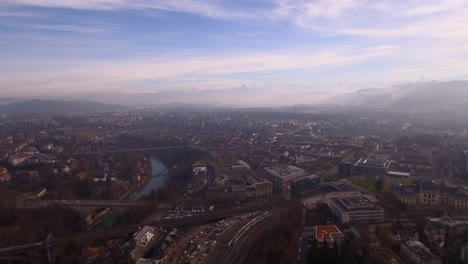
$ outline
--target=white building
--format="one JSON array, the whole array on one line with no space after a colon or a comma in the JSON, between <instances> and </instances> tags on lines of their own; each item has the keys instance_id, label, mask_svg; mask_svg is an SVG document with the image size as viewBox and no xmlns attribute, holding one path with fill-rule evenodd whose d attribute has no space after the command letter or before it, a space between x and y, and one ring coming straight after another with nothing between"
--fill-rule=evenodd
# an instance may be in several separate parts
<instances>
[{"instance_id":1,"label":"white building","mask_svg":"<svg viewBox=\"0 0 468 264\"><path fill-rule=\"evenodd\" d=\"M416 264L438 264L442 263L440 259L432 254L429 249L420 242L418 241L414 241L410 240L403 243L402 244L402 252L411 259L412 262Z\"/></svg>"},{"instance_id":2,"label":"white building","mask_svg":"<svg viewBox=\"0 0 468 264\"><path fill-rule=\"evenodd\" d=\"M349 197L335 198L331 199L329 205L331 210L333 214L337 216L342 223L348 223L354 221L383 221L385 218L384 213L384 209L377 205L364 196L355 196L353 197Z\"/></svg>"}]
</instances>

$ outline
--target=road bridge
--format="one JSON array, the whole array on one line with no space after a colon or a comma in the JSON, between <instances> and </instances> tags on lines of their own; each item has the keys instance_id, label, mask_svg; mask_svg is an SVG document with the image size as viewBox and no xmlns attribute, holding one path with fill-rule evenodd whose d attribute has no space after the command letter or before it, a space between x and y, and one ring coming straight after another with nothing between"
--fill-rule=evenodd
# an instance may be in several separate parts
<instances>
[{"instance_id":1,"label":"road bridge","mask_svg":"<svg viewBox=\"0 0 468 264\"><path fill-rule=\"evenodd\" d=\"M164 147L145 148L131 149L126 149L108 150L96 151L92 151L80 152L74 154L76 155L86 155L105 154L119 153L126 152L140 152L151 151L166 150L181 149L190 148L190 146L168 146Z\"/></svg>"},{"instance_id":2,"label":"road bridge","mask_svg":"<svg viewBox=\"0 0 468 264\"><path fill-rule=\"evenodd\" d=\"M8 247L4 248L0 248L0 257L13 256L20 253L29 252L37 250L44 250L47 248L52 248L66 245L72 242L90 242L88 241L127 237L137 231L144 225L156 226L160 226L167 229L189 225L195 225L207 223L220 219L234 216L240 214L271 209L273 205L262 205L260 206L255 206L242 208L228 209L215 212L210 212L198 215L176 219L171 219L156 221L149 219L141 225L133 225L117 228L111 230L80 234L72 236L60 238L53 238L48 241L43 241L27 244Z\"/></svg>"},{"instance_id":3,"label":"road bridge","mask_svg":"<svg viewBox=\"0 0 468 264\"><path fill-rule=\"evenodd\" d=\"M43 207L54 206L67 207L72 209L81 213L88 213L98 209L107 208L111 208L116 209L121 211L126 210L130 208L141 207L152 207L156 206L150 203L150 202L138 200L137 201L125 200L26 200L18 203L18 207L27 208L39 208Z\"/></svg>"}]
</instances>

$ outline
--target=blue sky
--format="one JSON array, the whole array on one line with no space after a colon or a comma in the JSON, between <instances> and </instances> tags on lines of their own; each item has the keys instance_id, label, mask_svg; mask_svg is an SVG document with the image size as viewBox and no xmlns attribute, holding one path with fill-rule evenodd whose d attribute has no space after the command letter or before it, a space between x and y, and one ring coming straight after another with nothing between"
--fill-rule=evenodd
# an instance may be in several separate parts
<instances>
[{"instance_id":1,"label":"blue sky","mask_svg":"<svg viewBox=\"0 0 468 264\"><path fill-rule=\"evenodd\" d=\"M0 96L76 96L85 94L114 92L123 93L155 92L165 90L210 89L230 89L238 87L269 87L276 90L300 89L307 91L333 90L354 89L372 85L383 86L402 80L413 81L420 78L443 79L467 75L468 64L468 2L463 0L425 1L411 0L317 0L263 0L257 1L235 0L179 0L175 1L141 0L1 0L0 5ZM350 84L343 89L343 82Z\"/></svg>"}]
</instances>

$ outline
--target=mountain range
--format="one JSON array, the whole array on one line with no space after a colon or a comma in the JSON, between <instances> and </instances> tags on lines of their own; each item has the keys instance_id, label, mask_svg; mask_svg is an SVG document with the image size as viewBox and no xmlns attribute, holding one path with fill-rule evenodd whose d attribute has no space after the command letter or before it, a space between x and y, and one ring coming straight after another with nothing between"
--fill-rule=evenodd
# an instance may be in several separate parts
<instances>
[{"instance_id":1,"label":"mountain range","mask_svg":"<svg viewBox=\"0 0 468 264\"><path fill-rule=\"evenodd\" d=\"M303 108L308 106L321 107L325 109L332 109L332 106L365 108L370 109L381 109L393 111L448 111L455 112L468 110L468 81L427 81L414 83L399 84L386 88L374 88L362 89L352 92L342 93L338 95L334 92L323 89L319 91L309 91L305 89L296 89L288 91L281 90L270 91L265 88L256 88L242 87L230 89L206 90L185 90L163 91L153 93L115 94L94 94L83 97L79 100L70 101L62 100L23 100L12 98L0 99L0 115L71 114L123 111L140 106L174 108L213 107L274 107L299 106Z\"/></svg>"},{"instance_id":2,"label":"mountain range","mask_svg":"<svg viewBox=\"0 0 468 264\"><path fill-rule=\"evenodd\" d=\"M367 108L375 108L401 110L405 111L412 110L437 110L451 110L456 111L468 109L468 81L452 81L442 82L433 81L429 82L425 82L395 85L389 88L380 88L362 89L354 92L343 94L326 99L323 103L329 105L352 106Z\"/></svg>"},{"instance_id":3,"label":"mountain range","mask_svg":"<svg viewBox=\"0 0 468 264\"><path fill-rule=\"evenodd\" d=\"M85 101L75 101L53 100L39 100L37 99L24 101L9 99L7 103L0 105L0 115L3 116L35 115L51 115L58 114L56 115L69 114L96 113L107 112L122 111L128 108L122 106L105 104L101 103Z\"/></svg>"}]
</instances>

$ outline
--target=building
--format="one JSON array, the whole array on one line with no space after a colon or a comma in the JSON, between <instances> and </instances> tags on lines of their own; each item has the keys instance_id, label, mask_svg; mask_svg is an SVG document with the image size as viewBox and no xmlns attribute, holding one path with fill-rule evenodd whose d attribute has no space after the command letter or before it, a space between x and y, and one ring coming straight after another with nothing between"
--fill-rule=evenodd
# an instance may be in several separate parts
<instances>
[{"instance_id":1,"label":"building","mask_svg":"<svg viewBox=\"0 0 468 264\"><path fill-rule=\"evenodd\" d=\"M329 205L332 212L342 223L347 223L357 221L383 221L385 217L383 208L377 205L364 196L356 196L352 197L335 198L330 200Z\"/></svg>"},{"instance_id":2,"label":"building","mask_svg":"<svg viewBox=\"0 0 468 264\"><path fill-rule=\"evenodd\" d=\"M354 168L354 172L358 174L387 174L390 166L393 162L390 160L383 160L367 158L361 158L355 163Z\"/></svg>"},{"instance_id":3,"label":"building","mask_svg":"<svg viewBox=\"0 0 468 264\"><path fill-rule=\"evenodd\" d=\"M244 201L248 198L249 191L246 186L245 182L242 178L238 177L230 177L232 178L226 176L222 177L217 177L215 182L211 185L206 188L206 198L208 201L215 202Z\"/></svg>"},{"instance_id":4,"label":"building","mask_svg":"<svg viewBox=\"0 0 468 264\"><path fill-rule=\"evenodd\" d=\"M133 240L135 244L135 248L131 251L130 255L135 262L139 259L144 257L150 250L152 248L161 240L163 236L161 230L149 226L145 226L134 236Z\"/></svg>"},{"instance_id":5,"label":"building","mask_svg":"<svg viewBox=\"0 0 468 264\"><path fill-rule=\"evenodd\" d=\"M34 155L31 153L17 153L19 154L12 155L9 159L10 164L14 166L17 166L21 164L27 160L28 159L32 157Z\"/></svg>"},{"instance_id":6,"label":"building","mask_svg":"<svg viewBox=\"0 0 468 264\"><path fill-rule=\"evenodd\" d=\"M468 173L468 150L464 150L463 153L465 157L465 172Z\"/></svg>"},{"instance_id":7,"label":"building","mask_svg":"<svg viewBox=\"0 0 468 264\"><path fill-rule=\"evenodd\" d=\"M11 180L11 176L8 172L8 170L4 167L0 166L0 182L10 182Z\"/></svg>"},{"instance_id":8,"label":"building","mask_svg":"<svg viewBox=\"0 0 468 264\"><path fill-rule=\"evenodd\" d=\"M272 187L273 189L272 183L266 180L264 180L264 181L256 183L255 182L252 186L254 189L255 194L254 198L258 198L256 199L268 197L272 195Z\"/></svg>"},{"instance_id":9,"label":"building","mask_svg":"<svg viewBox=\"0 0 468 264\"><path fill-rule=\"evenodd\" d=\"M405 264L405 262L400 259L391 249L387 248L379 248L374 250L378 259L379 263L384 264Z\"/></svg>"},{"instance_id":10,"label":"building","mask_svg":"<svg viewBox=\"0 0 468 264\"><path fill-rule=\"evenodd\" d=\"M303 178L302 178L292 181L291 186L291 192L293 196L301 196L305 194L309 193L315 189L315 188L319 187L321 182L321 178L316 175L311 175Z\"/></svg>"},{"instance_id":11,"label":"building","mask_svg":"<svg viewBox=\"0 0 468 264\"><path fill-rule=\"evenodd\" d=\"M396 198L406 205L412 207L416 206L418 203L418 197L416 188L405 186L400 185L402 184L395 183L390 188Z\"/></svg>"},{"instance_id":12,"label":"building","mask_svg":"<svg viewBox=\"0 0 468 264\"><path fill-rule=\"evenodd\" d=\"M410 259L412 263L419 264L440 264L442 263L440 259L432 254L429 249L420 242L418 241L414 241L408 240L410 241L405 241L402 245L401 249L404 254Z\"/></svg>"},{"instance_id":13,"label":"building","mask_svg":"<svg viewBox=\"0 0 468 264\"><path fill-rule=\"evenodd\" d=\"M315 239L320 243L326 242L330 248L334 247L335 243L335 241L339 247L344 240L344 236L340 230L334 225L320 225L318 226L314 226L312 231L312 235L314 239Z\"/></svg>"},{"instance_id":14,"label":"building","mask_svg":"<svg viewBox=\"0 0 468 264\"><path fill-rule=\"evenodd\" d=\"M302 178L306 176L306 171L300 168L290 165L280 165L282 166L266 167L264 168L268 175L267 174L268 179L272 182L273 186L273 191L276 193L282 193L285 198L288 199L291 197L291 182L298 179Z\"/></svg>"},{"instance_id":15,"label":"building","mask_svg":"<svg viewBox=\"0 0 468 264\"><path fill-rule=\"evenodd\" d=\"M401 202L408 206L414 207L415 206L446 206L463 209L468 209L468 195L462 188L452 187L448 187L443 184L439 184L429 181L421 181L416 184L409 186L403 186L399 184L393 184L390 189Z\"/></svg>"},{"instance_id":16,"label":"building","mask_svg":"<svg viewBox=\"0 0 468 264\"><path fill-rule=\"evenodd\" d=\"M352 176L353 172L353 167L354 167L352 163L348 162L340 162L338 166L338 175L341 177L348 177Z\"/></svg>"},{"instance_id":17,"label":"building","mask_svg":"<svg viewBox=\"0 0 468 264\"><path fill-rule=\"evenodd\" d=\"M468 263L468 243L465 243L461 248L460 256L460 260L464 263Z\"/></svg>"}]
</instances>

